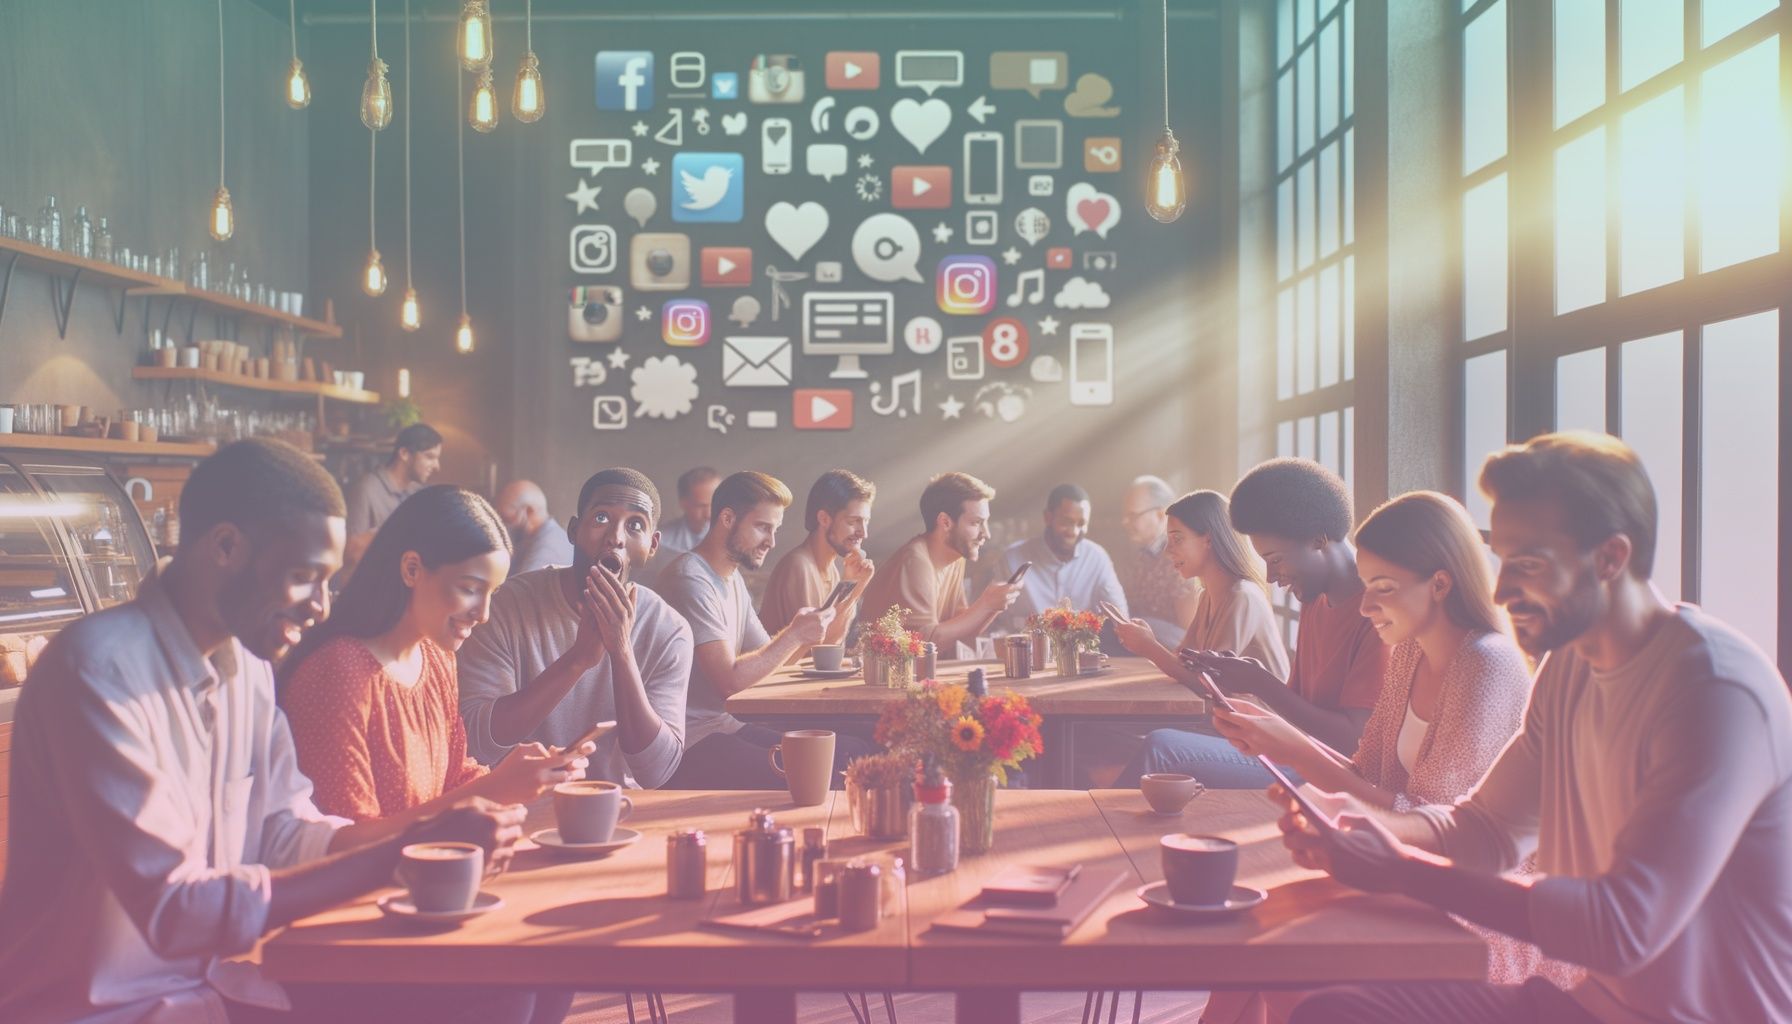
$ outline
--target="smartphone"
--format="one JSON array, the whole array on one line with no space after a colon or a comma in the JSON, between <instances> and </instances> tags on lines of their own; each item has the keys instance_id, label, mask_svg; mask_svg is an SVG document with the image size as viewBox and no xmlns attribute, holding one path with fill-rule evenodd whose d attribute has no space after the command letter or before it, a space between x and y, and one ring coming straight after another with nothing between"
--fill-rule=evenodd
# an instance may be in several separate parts
<instances>
[{"instance_id":1,"label":"smartphone","mask_svg":"<svg viewBox=\"0 0 1792 1024\"><path fill-rule=\"evenodd\" d=\"M1126 615L1123 614L1109 602L1103 601L1100 604L1100 611L1112 621L1116 623L1124 623L1129 621Z\"/></svg>"},{"instance_id":2,"label":"smartphone","mask_svg":"<svg viewBox=\"0 0 1792 1024\"><path fill-rule=\"evenodd\" d=\"M1286 790L1315 828L1322 832L1336 831L1337 823L1318 809L1270 758L1259 754L1256 759L1279 785ZM1229 711L1237 711L1236 707L1200 665L1200 653L1189 648L1183 648L1178 651L1178 655L1183 664L1196 672L1198 682L1215 704Z\"/></svg>"},{"instance_id":3,"label":"smartphone","mask_svg":"<svg viewBox=\"0 0 1792 1024\"><path fill-rule=\"evenodd\" d=\"M1023 562L1015 571L1011 577L1007 580L1007 584L1011 586L1018 584L1026 575L1032 566L1032 562Z\"/></svg>"},{"instance_id":4,"label":"smartphone","mask_svg":"<svg viewBox=\"0 0 1792 1024\"><path fill-rule=\"evenodd\" d=\"M561 751L567 751L574 750L586 743L597 740L617 727L617 722L613 721L598 722L588 731L561 749Z\"/></svg>"},{"instance_id":5,"label":"smartphone","mask_svg":"<svg viewBox=\"0 0 1792 1024\"><path fill-rule=\"evenodd\" d=\"M1114 338L1112 325L1107 323L1080 323L1072 326L1070 342L1069 384L1071 405L1102 406L1113 404L1113 388L1114 366L1113 352Z\"/></svg>"},{"instance_id":6,"label":"smartphone","mask_svg":"<svg viewBox=\"0 0 1792 1024\"><path fill-rule=\"evenodd\" d=\"M834 607L847 598L857 586L853 581L843 580L838 582L820 607L820 609L826 609Z\"/></svg>"},{"instance_id":7,"label":"smartphone","mask_svg":"<svg viewBox=\"0 0 1792 1024\"><path fill-rule=\"evenodd\" d=\"M790 175L793 166L792 123L788 118L767 118L762 123L762 173L769 175Z\"/></svg>"},{"instance_id":8,"label":"smartphone","mask_svg":"<svg viewBox=\"0 0 1792 1024\"><path fill-rule=\"evenodd\" d=\"M1003 159L1004 137L1001 132L978 131L966 133L963 139L963 201L970 205L993 205L1001 203L1003 196Z\"/></svg>"}]
</instances>

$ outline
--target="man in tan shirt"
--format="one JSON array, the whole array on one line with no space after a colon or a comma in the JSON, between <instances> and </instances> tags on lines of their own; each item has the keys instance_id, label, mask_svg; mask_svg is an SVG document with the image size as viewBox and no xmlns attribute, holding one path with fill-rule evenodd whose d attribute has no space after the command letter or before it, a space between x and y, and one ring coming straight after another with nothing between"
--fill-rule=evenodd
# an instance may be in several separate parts
<instances>
[{"instance_id":1,"label":"man in tan shirt","mask_svg":"<svg viewBox=\"0 0 1792 1024\"><path fill-rule=\"evenodd\" d=\"M851 611L873 577L875 565L861 549L868 532L876 485L842 468L825 472L811 488L805 506L805 526L809 532L805 541L779 560L773 570L758 615L768 633L776 633L795 618L801 608L819 608L842 578L855 584L854 590L834 608L835 616L825 632L821 643L840 644L851 622ZM799 658L808 652L806 646L792 657Z\"/></svg>"},{"instance_id":2,"label":"man in tan shirt","mask_svg":"<svg viewBox=\"0 0 1792 1024\"><path fill-rule=\"evenodd\" d=\"M863 598L864 620L870 623L897 605L907 609L906 626L939 646L942 658L955 656L957 643L971 644L1016 598L1019 588L1002 580L991 582L973 602L966 602L963 583L966 561L974 561L989 538L990 502L996 491L969 474L953 472L933 478L919 500L926 531L898 548L874 577Z\"/></svg>"}]
</instances>

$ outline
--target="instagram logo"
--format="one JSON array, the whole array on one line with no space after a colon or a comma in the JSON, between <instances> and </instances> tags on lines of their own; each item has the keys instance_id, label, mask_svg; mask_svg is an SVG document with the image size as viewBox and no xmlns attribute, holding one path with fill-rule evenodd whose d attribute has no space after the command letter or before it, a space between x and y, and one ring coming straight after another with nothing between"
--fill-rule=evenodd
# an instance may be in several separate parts
<instances>
[{"instance_id":1,"label":"instagram logo","mask_svg":"<svg viewBox=\"0 0 1792 1024\"><path fill-rule=\"evenodd\" d=\"M938 265L936 277L936 293L938 306L941 312L952 315L980 315L989 312L995 306L996 270L993 260L985 256L969 255L956 255L943 258Z\"/></svg>"},{"instance_id":2,"label":"instagram logo","mask_svg":"<svg viewBox=\"0 0 1792 1024\"><path fill-rule=\"evenodd\" d=\"M665 303L662 314L662 337L667 345L681 347L694 347L706 345L710 334L710 312L707 302L702 300L676 299Z\"/></svg>"}]
</instances>

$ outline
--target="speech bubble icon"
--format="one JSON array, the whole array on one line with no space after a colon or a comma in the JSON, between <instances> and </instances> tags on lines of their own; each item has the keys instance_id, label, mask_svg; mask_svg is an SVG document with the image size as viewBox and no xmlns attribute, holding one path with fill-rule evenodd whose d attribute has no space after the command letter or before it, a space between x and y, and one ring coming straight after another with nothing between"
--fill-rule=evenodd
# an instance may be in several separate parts
<instances>
[{"instance_id":1,"label":"speech bubble icon","mask_svg":"<svg viewBox=\"0 0 1792 1024\"><path fill-rule=\"evenodd\" d=\"M736 298L731 308L728 319L742 328L748 327L757 320L763 308L757 299L749 295L743 295Z\"/></svg>"},{"instance_id":2,"label":"speech bubble icon","mask_svg":"<svg viewBox=\"0 0 1792 1024\"><path fill-rule=\"evenodd\" d=\"M629 166L632 162L632 139L573 139L569 147L570 165L594 176L606 168Z\"/></svg>"},{"instance_id":3,"label":"speech bubble icon","mask_svg":"<svg viewBox=\"0 0 1792 1024\"><path fill-rule=\"evenodd\" d=\"M844 145L836 143L811 143L806 150L806 170L812 175L819 176L830 182L847 171L848 148Z\"/></svg>"},{"instance_id":4,"label":"speech bubble icon","mask_svg":"<svg viewBox=\"0 0 1792 1024\"><path fill-rule=\"evenodd\" d=\"M903 280L919 283L923 280L916 267L920 254L920 240L916 228L904 217L891 213L879 213L866 218L855 231L851 247L853 258L860 271L874 280L887 283Z\"/></svg>"},{"instance_id":5,"label":"speech bubble icon","mask_svg":"<svg viewBox=\"0 0 1792 1024\"><path fill-rule=\"evenodd\" d=\"M1014 227L1017 234L1030 245L1035 245L1048 234L1050 227L1050 218L1045 212L1036 207L1028 207L1016 216Z\"/></svg>"},{"instance_id":6,"label":"speech bubble icon","mask_svg":"<svg viewBox=\"0 0 1792 1024\"><path fill-rule=\"evenodd\" d=\"M1067 54L1063 52L1000 51L990 54L990 88L1000 90L1026 90L1037 99L1044 90L1061 90L1067 87Z\"/></svg>"},{"instance_id":7,"label":"speech bubble icon","mask_svg":"<svg viewBox=\"0 0 1792 1024\"><path fill-rule=\"evenodd\" d=\"M636 187L628 192L624 199L624 210L628 216L644 228L649 220L657 211L657 199L653 192L644 187Z\"/></svg>"}]
</instances>

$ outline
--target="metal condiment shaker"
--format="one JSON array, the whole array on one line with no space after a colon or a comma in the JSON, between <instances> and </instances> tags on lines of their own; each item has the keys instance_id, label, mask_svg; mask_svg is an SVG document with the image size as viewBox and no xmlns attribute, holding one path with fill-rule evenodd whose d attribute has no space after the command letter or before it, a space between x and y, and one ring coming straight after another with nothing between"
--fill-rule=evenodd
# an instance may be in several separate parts
<instances>
[{"instance_id":1,"label":"metal condiment shaker","mask_svg":"<svg viewBox=\"0 0 1792 1024\"><path fill-rule=\"evenodd\" d=\"M924 642L921 655L917 659L914 678L917 683L923 681L936 679L938 650L937 645L932 642Z\"/></svg>"},{"instance_id":2,"label":"metal condiment shaker","mask_svg":"<svg viewBox=\"0 0 1792 1024\"><path fill-rule=\"evenodd\" d=\"M1032 667L1032 645L1030 637L1024 634L1006 636L1003 650L1005 677L1012 679L1023 679L1030 678Z\"/></svg>"},{"instance_id":3,"label":"metal condiment shaker","mask_svg":"<svg viewBox=\"0 0 1792 1024\"><path fill-rule=\"evenodd\" d=\"M707 893L707 836L702 830L689 828L675 831L667 837L667 896L674 899L700 899Z\"/></svg>"},{"instance_id":4,"label":"metal condiment shaker","mask_svg":"<svg viewBox=\"0 0 1792 1024\"><path fill-rule=\"evenodd\" d=\"M882 872L878 865L855 860L848 863L842 870L839 882L839 920L844 931L851 932L869 931L879 926L882 910Z\"/></svg>"},{"instance_id":5,"label":"metal condiment shaker","mask_svg":"<svg viewBox=\"0 0 1792 1024\"><path fill-rule=\"evenodd\" d=\"M744 905L754 905L787 901L792 895L796 854L792 829L777 826L771 813L765 809L755 809L750 816L749 825L734 835L734 870L738 900Z\"/></svg>"}]
</instances>

